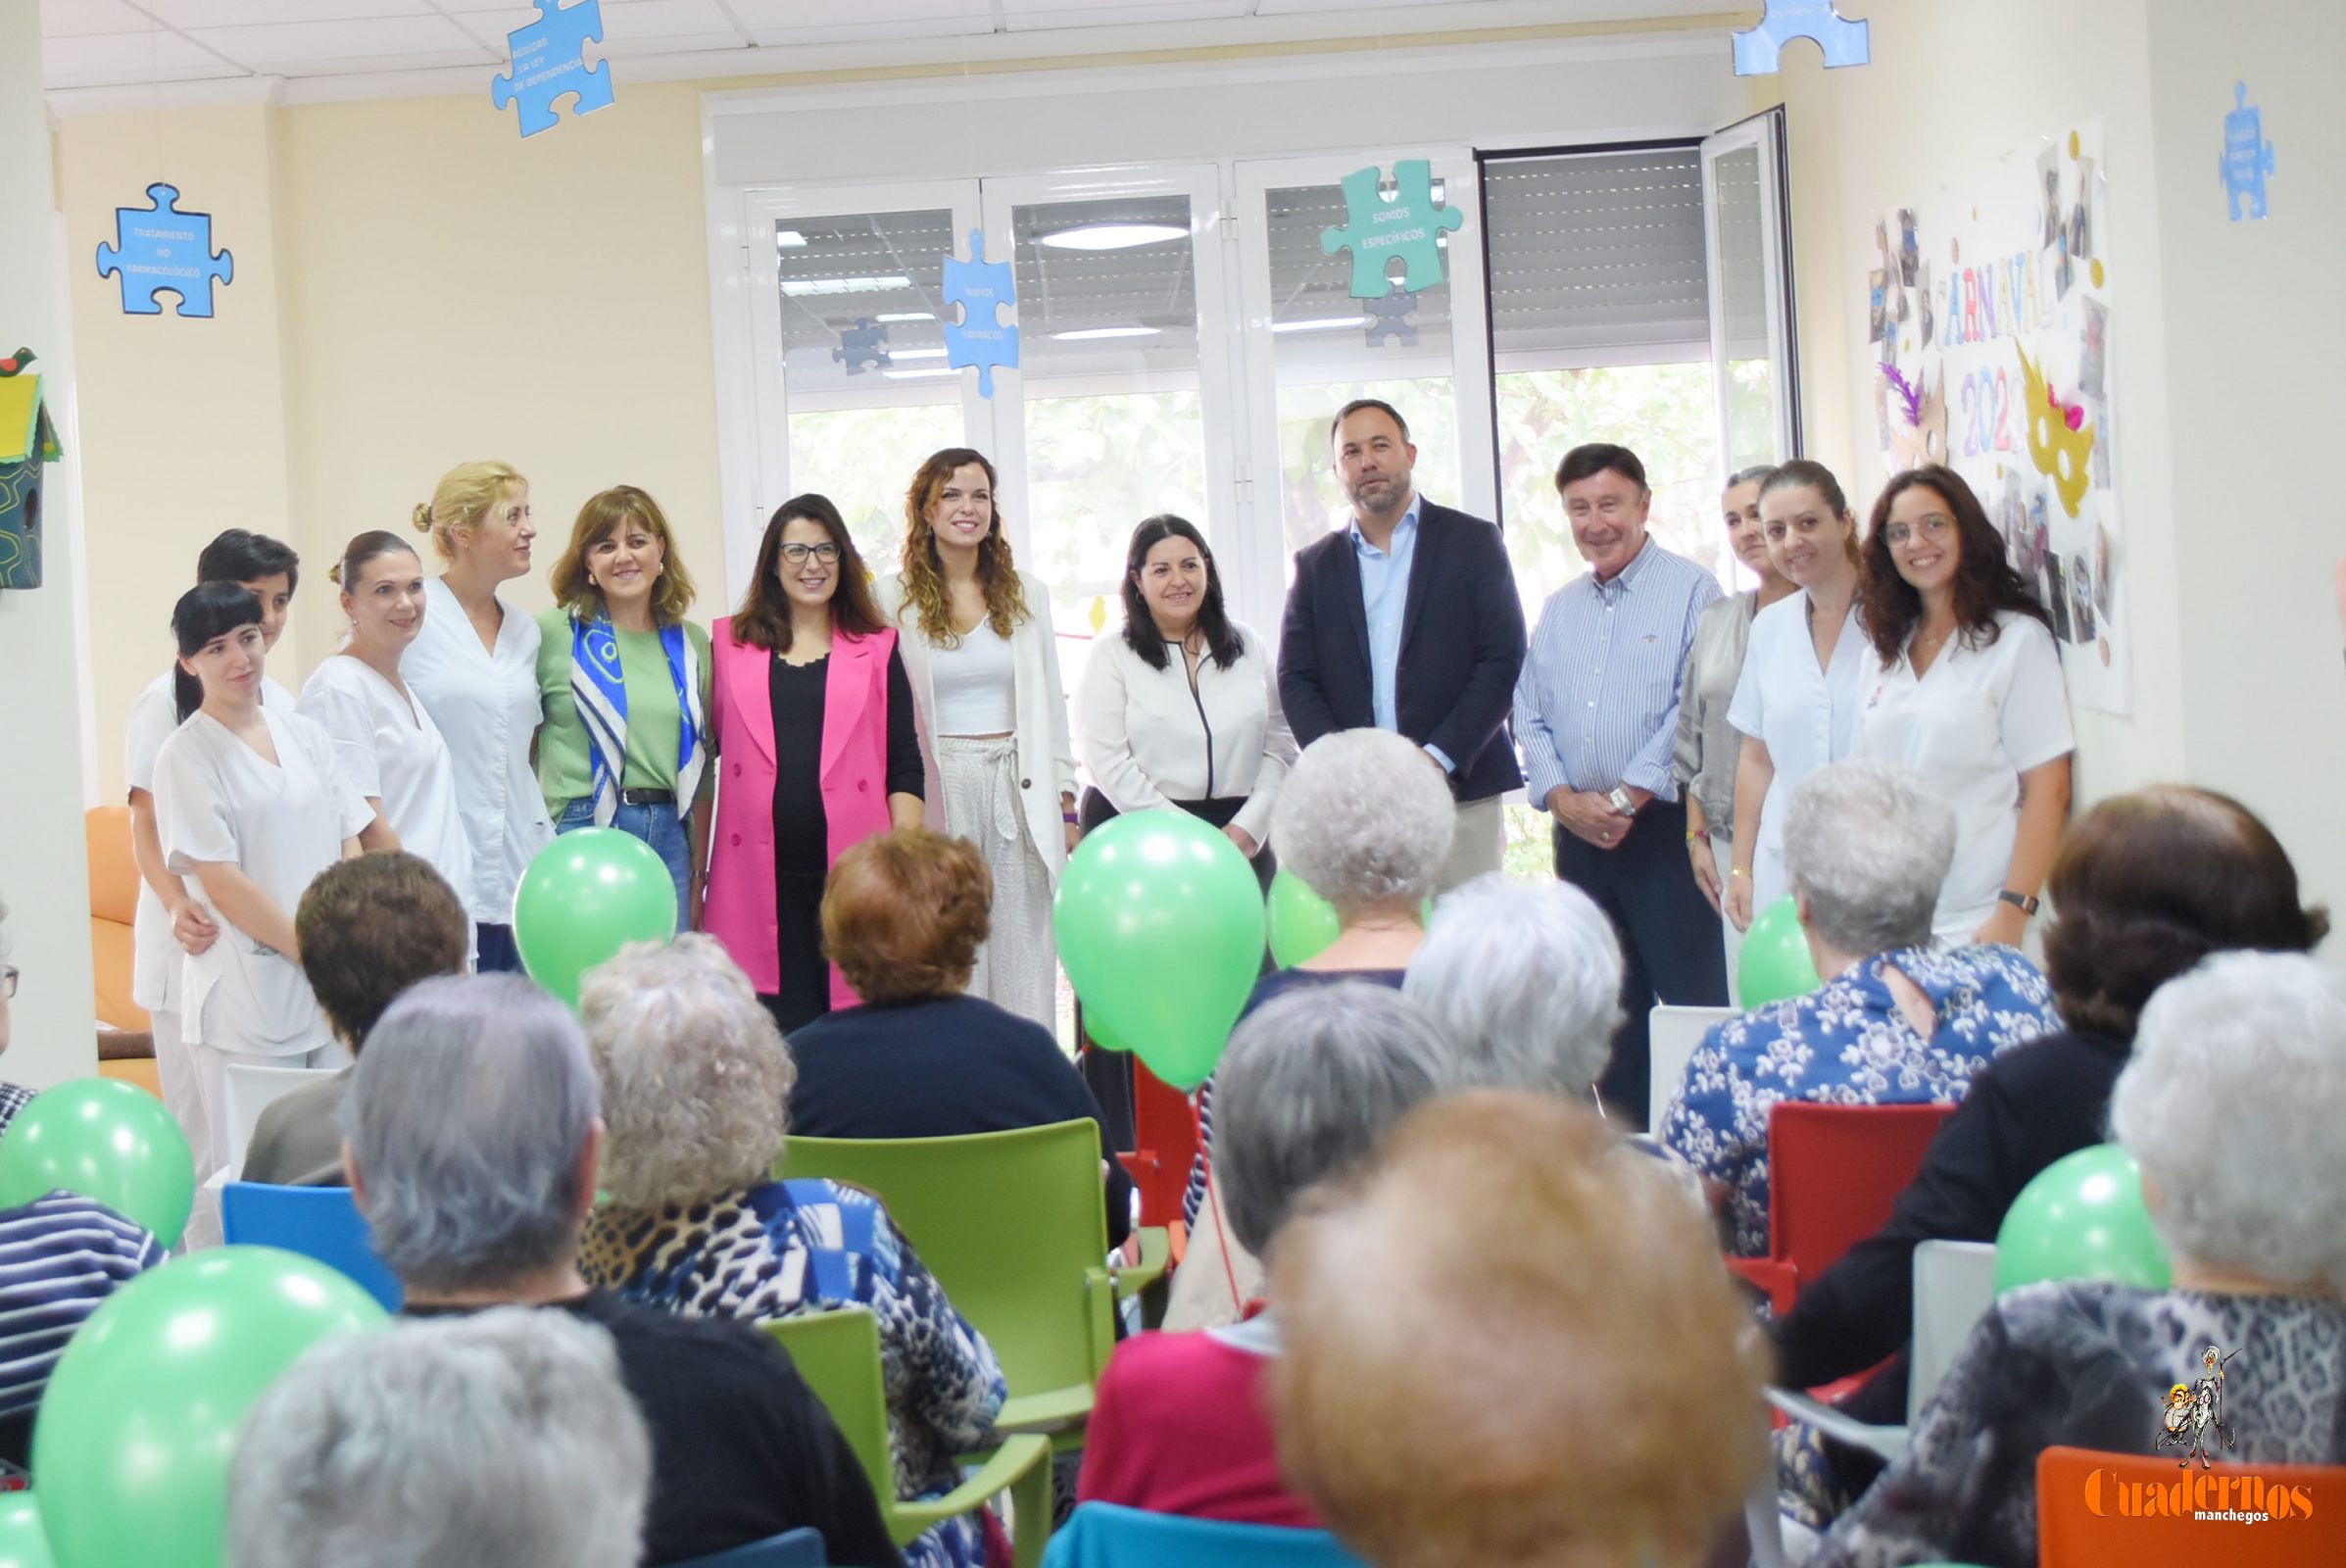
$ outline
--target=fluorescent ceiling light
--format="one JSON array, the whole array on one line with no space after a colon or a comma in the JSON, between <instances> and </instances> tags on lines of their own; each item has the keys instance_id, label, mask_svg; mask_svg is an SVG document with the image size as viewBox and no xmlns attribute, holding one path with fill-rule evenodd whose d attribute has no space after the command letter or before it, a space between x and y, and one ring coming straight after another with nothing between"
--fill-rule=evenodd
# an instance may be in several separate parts
<instances>
[{"instance_id":1,"label":"fluorescent ceiling light","mask_svg":"<svg viewBox=\"0 0 2346 1568\"><path fill-rule=\"evenodd\" d=\"M781 284L782 292L792 297L830 295L863 292L878 292L910 287L910 278L897 275L784 280Z\"/></svg>"},{"instance_id":2,"label":"fluorescent ceiling light","mask_svg":"<svg viewBox=\"0 0 2346 1568\"><path fill-rule=\"evenodd\" d=\"M925 368L910 369L884 369L883 374L892 379L931 378L957 375L959 369L949 368Z\"/></svg>"},{"instance_id":3,"label":"fluorescent ceiling light","mask_svg":"<svg viewBox=\"0 0 2346 1568\"><path fill-rule=\"evenodd\" d=\"M804 248L807 243L806 236L800 231L787 229L777 229L775 237L777 249Z\"/></svg>"},{"instance_id":4,"label":"fluorescent ceiling light","mask_svg":"<svg viewBox=\"0 0 2346 1568\"><path fill-rule=\"evenodd\" d=\"M1158 335L1161 329L1155 327L1137 325L1107 326L1055 332L1050 335L1056 341L1080 341L1132 338Z\"/></svg>"},{"instance_id":5,"label":"fluorescent ceiling light","mask_svg":"<svg viewBox=\"0 0 2346 1568\"><path fill-rule=\"evenodd\" d=\"M1274 322L1269 329L1276 334L1283 333L1332 330L1364 325L1365 316L1312 318Z\"/></svg>"},{"instance_id":6,"label":"fluorescent ceiling light","mask_svg":"<svg viewBox=\"0 0 2346 1568\"><path fill-rule=\"evenodd\" d=\"M1064 229L1040 236L1037 243L1048 247L1083 251L1118 250L1167 242L1187 237L1189 230L1185 227L1161 223L1094 223Z\"/></svg>"},{"instance_id":7,"label":"fluorescent ceiling light","mask_svg":"<svg viewBox=\"0 0 2346 1568\"><path fill-rule=\"evenodd\" d=\"M909 312L905 313L888 313L880 314L872 318L875 322L886 323L924 321L936 319L935 314L927 312Z\"/></svg>"},{"instance_id":8,"label":"fluorescent ceiling light","mask_svg":"<svg viewBox=\"0 0 2346 1568\"><path fill-rule=\"evenodd\" d=\"M949 351L943 347L890 349L886 351L892 360L917 360L946 358Z\"/></svg>"}]
</instances>

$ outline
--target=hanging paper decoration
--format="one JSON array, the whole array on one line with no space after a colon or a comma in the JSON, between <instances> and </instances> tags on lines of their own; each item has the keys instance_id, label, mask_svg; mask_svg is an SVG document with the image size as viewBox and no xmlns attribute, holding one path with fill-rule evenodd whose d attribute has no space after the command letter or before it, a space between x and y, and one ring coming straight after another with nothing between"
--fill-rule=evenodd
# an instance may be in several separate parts
<instances>
[{"instance_id":1,"label":"hanging paper decoration","mask_svg":"<svg viewBox=\"0 0 2346 1568\"><path fill-rule=\"evenodd\" d=\"M1828 69L1864 65L1870 62L1870 29L1867 21L1840 18L1832 0L1767 0L1766 14L1753 28L1733 35L1735 72L1737 76L1778 74L1783 46L1802 37L1818 44Z\"/></svg>"},{"instance_id":2,"label":"hanging paper decoration","mask_svg":"<svg viewBox=\"0 0 2346 1568\"><path fill-rule=\"evenodd\" d=\"M2267 179L2274 171L2273 145L2262 135L2261 109L2247 106L2245 82L2235 84L2235 108L2224 116L2224 151L2220 169L2227 192L2230 221L2239 222L2244 217L2261 220L2268 216Z\"/></svg>"},{"instance_id":3,"label":"hanging paper decoration","mask_svg":"<svg viewBox=\"0 0 2346 1568\"><path fill-rule=\"evenodd\" d=\"M1435 204L1430 161L1402 159L1393 166L1393 195L1383 195L1381 170L1371 167L1344 176L1342 183L1349 226L1324 228L1321 238L1323 251L1332 255L1348 247L1351 253L1350 297L1379 301L1389 294L1388 264L1397 255L1407 268L1400 289L1413 295L1443 281L1444 262L1440 236L1464 224L1462 210Z\"/></svg>"},{"instance_id":4,"label":"hanging paper decoration","mask_svg":"<svg viewBox=\"0 0 2346 1568\"><path fill-rule=\"evenodd\" d=\"M612 105L613 89L608 61L587 68L583 56L584 44L604 39L599 0L582 0L565 7L557 0L536 0L539 20L509 33L510 74L492 78L492 99L499 111L517 102L520 135L525 138L556 126L560 122L554 107L558 100L571 96L573 118Z\"/></svg>"},{"instance_id":5,"label":"hanging paper decoration","mask_svg":"<svg viewBox=\"0 0 2346 1568\"><path fill-rule=\"evenodd\" d=\"M951 368L978 368L981 396L993 397L992 369L997 366L1016 368L1019 364L1019 335L1016 323L1002 321L1001 313L1013 309L1016 303L1013 268L1007 263L987 263L983 231L972 229L969 238L972 261L964 262L949 254L943 263L943 298L948 307L961 306L963 318L957 322L948 319L943 326Z\"/></svg>"},{"instance_id":6,"label":"hanging paper decoration","mask_svg":"<svg viewBox=\"0 0 2346 1568\"><path fill-rule=\"evenodd\" d=\"M147 187L151 207L117 208L117 242L96 247L97 274L118 279L123 314L162 315L158 293L170 293L179 301L174 314L185 318L213 317L213 284L233 281L233 257L226 251L212 253L212 216L177 210L178 189L160 181Z\"/></svg>"}]
</instances>

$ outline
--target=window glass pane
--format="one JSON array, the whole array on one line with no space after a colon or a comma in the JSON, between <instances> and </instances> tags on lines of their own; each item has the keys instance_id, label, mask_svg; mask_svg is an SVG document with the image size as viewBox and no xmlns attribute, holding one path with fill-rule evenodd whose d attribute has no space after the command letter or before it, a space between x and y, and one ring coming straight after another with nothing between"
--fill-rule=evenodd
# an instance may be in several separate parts
<instances>
[{"instance_id":1,"label":"window glass pane","mask_svg":"<svg viewBox=\"0 0 2346 1568\"><path fill-rule=\"evenodd\" d=\"M1727 151L1714 160L1723 335L1726 349L1724 395L1727 401L1729 455L1726 470L1778 461L1775 376L1770 359L1765 256L1768 235L1763 220L1759 147L1749 146Z\"/></svg>"}]
</instances>

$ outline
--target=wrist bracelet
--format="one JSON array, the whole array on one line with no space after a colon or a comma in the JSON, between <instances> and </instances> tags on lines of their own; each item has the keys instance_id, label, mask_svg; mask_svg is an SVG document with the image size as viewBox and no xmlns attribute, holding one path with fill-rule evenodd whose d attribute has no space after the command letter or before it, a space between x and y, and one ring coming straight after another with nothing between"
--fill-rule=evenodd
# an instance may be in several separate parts
<instances>
[{"instance_id":1,"label":"wrist bracelet","mask_svg":"<svg viewBox=\"0 0 2346 1568\"><path fill-rule=\"evenodd\" d=\"M1730 879L1737 877L1749 879L1751 874L1749 870L1742 867L1737 866L1730 868Z\"/></svg>"},{"instance_id":2,"label":"wrist bracelet","mask_svg":"<svg viewBox=\"0 0 2346 1568\"><path fill-rule=\"evenodd\" d=\"M1071 812L1062 812L1062 821L1068 825L1078 825L1080 820L1078 814Z\"/></svg>"},{"instance_id":3,"label":"wrist bracelet","mask_svg":"<svg viewBox=\"0 0 2346 1568\"><path fill-rule=\"evenodd\" d=\"M1685 833L1685 842L1690 846L1708 836L1703 830L1690 828Z\"/></svg>"}]
</instances>

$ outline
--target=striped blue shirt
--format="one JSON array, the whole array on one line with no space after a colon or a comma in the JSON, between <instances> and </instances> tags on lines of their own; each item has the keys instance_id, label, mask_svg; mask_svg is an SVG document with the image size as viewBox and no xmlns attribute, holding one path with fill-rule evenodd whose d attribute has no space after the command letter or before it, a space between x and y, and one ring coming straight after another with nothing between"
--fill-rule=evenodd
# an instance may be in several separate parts
<instances>
[{"instance_id":1,"label":"striped blue shirt","mask_svg":"<svg viewBox=\"0 0 2346 1568\"><path fill-rule=\"evenodd\" d=\"M1679 798L1673 763L1680 685L1701 611L1722 594L1711 574L1649 539L1628 565L1605 583L1588 571L1556 591L1542 610L1515 690L1514 732L1523 749L1531 802L1540 807L1559 783L1577 791L1608 791L1617 784L1639 788L1664 801Z\"/></svg>"},{"instance_id":2,"label":"striped blue shirt","mask_svg":"<svg viewBox=\"0 0 2346 1568\"><path fill-rule=\"evenodd\" d=\"M88 1198L59 1189L24 1206L0 1211L0 1419L33 1411L60 1355L81 1323L118 1288L164 1260L165 1252L147 1231Z\"/></svg>"}]
</instances>

